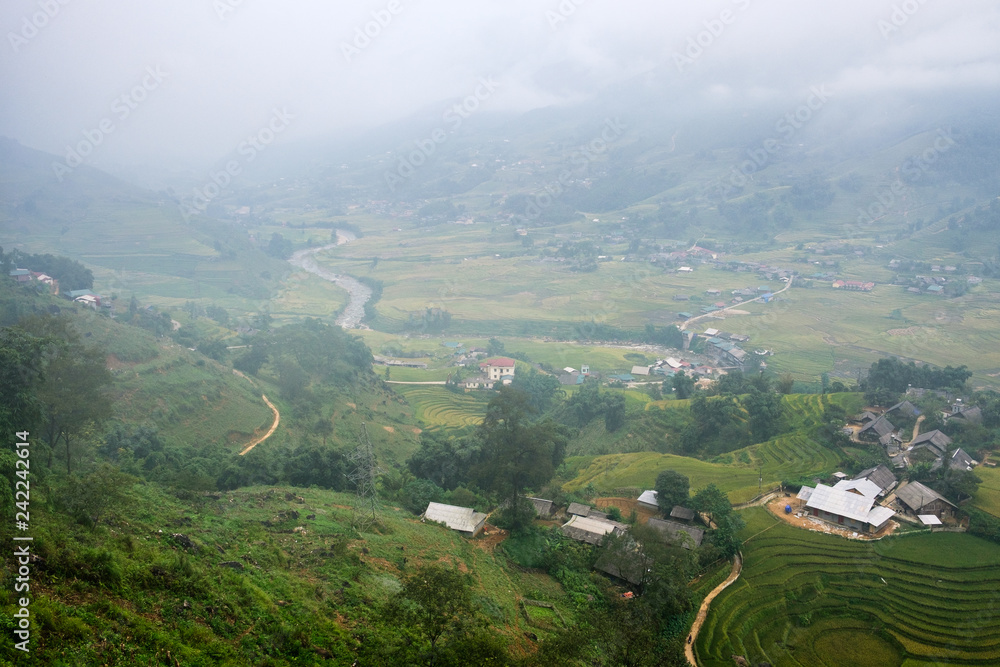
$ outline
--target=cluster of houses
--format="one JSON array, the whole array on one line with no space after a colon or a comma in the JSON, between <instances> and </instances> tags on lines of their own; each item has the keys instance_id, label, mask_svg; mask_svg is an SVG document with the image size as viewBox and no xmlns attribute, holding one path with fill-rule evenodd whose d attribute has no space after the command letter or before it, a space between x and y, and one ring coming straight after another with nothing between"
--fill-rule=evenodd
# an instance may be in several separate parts
<instances>
[{"instance_id":1,"label":"cluster of houses","mask_svg":"<svg viewBox=\"0 0 1000 667\"><path fill-rule=\"evenodd\" d=\"M44 273L22 268L16 268L9 271L9 277L16 282L21 284L33 282L47 286L52 294L60 294L59 281ZM112 305L111 301L88 289L65 291L61 296L94 310L105 309L110 309Z\"/></svg>"},{"instance_id":2,"label":"cluster of houses","mask_svg":"<svg viewBox=\"0 0 1000 667\"><path fill-rule=\"evenodd\" d=\"M855 419L862 426L857 432L857 439L866 442L877 442L883 447L896 468L904 469L921 462L930 462L932 472L945 466L953 470L970 470L978 463L960 447L952 450L953 441L948 435L937 429L920 434L904 445L901 434L891 420L896 415L903 419L918 417L921 413L909 400L903 400L879 415L867 410ZM945 421L958 420L970 423L982 423L982 413L980 407L964 405L961 401L957 401L941 416Z\"/></svg>"},{"instance_id":3,"label":"cluster of houses","mask_svg":"<svg viewBox=\"0 0 1000 667\"><path fill-rule=\"evenodd\" d=\"M898 483L895 474L886 466L881 465L861 471L851 479L843 473L833 474L839 480L831 486L818 483L815 487L803 486L796 497L800 515L816 518L841 528L863 534L874 535L885 529L893 518L906 518L931 527L941 525L944 519L953 518L957 507L937 492L920 482Z\"/></svg>"},{"instance_id":4,"label":"cluster of houses","mask_svg":"<svg viewBox=\"0 0 1000 667\"><path fill-rule=\"evenodd\" d=\"M745 365L749 360L748 353L737 344L750 341L750 337L746 335L727 333L714 328L709 328L700 336L706 340L705 350L706 354L713 356L718 362L727 366L732 366L743 371Z\"/></svg>"},{"instance_id":5,"label":"cluster of houses","mask_svg":"<svg viewBox=\"0 0 1000 667\"><path fill-rule=\"evenodd\" d=\"M865 281L843 280L838 279L832 282L832 287L835 289L841 289L853 291L858 291L871 292L875 286L875 282Z\"/></svg>"},{"instance_id":6,"label":"cluster of houses","mask_svg":"<svg viewBox=\"0 0 1000 667\"><path fill-rule=\"evenodd\" d=\"M9 270L9 277L18 283L23 283L36 282L48 285L54 294L58 294L58 281L44 273L31 271L23 268L17 268Z\"/></svg>"}]
</instances>

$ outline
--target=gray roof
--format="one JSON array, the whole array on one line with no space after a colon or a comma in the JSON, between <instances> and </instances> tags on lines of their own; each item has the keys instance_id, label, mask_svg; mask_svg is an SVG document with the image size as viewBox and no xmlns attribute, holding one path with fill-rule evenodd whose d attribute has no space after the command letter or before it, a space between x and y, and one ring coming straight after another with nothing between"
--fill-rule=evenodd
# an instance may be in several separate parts
<instances>
[{"instance_id":1,"label":"gray roof","mask_svg":"<svg viewBox=\"0 0 1000 667\"><path fill-rule=\"evenodd\" d=\"M527 498L533 505L538 516L543 517L547 517L551 515L553 511L553 501L532 497Z\"/></svg>"},{"instance_id":2,"label":"gray roof","mask_svg":"<svg viewBox=\"0 0 1000 667\"><path fill-rule=\"evenodd\" d=\"M951 414L949 418L960 418L972 423L982 423L982 413L981 408L977 406L965 407L959 411Z\"/></svg>"},{"instance_id":3,"label":"gray roof","mask_svg":"<svg viewBox=\"0 0 1000 667\"><path fill-rule=\"evenodd\" d=\"M882 490L880 486L866 479L854 479L852 480L842 480L836 483L833 488L858 494L867 498L876 498L882 494Z\"/></svg>"},{"instance_id":4,"label":"gray roof","mask_svg":"<svg viewBox=\"0 0 1000 667\"><path fill-rule=\"evenodd\" d=\"M658 501L657 497L658 495L657 491L653 490L644 490L637 500L640 503L656 506L658 505Z\"/></svg>"},{"instance_id":5,"label":"gray roof","mask_svg":"<svg viewBox=\"0 0 1000 667\"><path fill-rule=\"evenodd\" d=\"M969 471L973 468L975 463L971 456L961 448L957 448L949 458L949 468L955 470L962 470Z\"/></svg>"},{"instance_id":6,"label":"gray roof","mask_svg":"<svg viewBox=\"0 0 1000 667\"><path fill-rule=\"evenodd\" d=\"M454 530L476 534L482 527L487 517L486 514L476 512L471 508L467 508L438 503L430 502L423 516L426 519L442 523Z\"/></svg>"},{"instance_id":7,"label":"gray roof","mask_svg":"<svg viewBox=\"0 0 1000 667\"><path fill-rule=\"evenodd\" d=\"M878 415L870 411L864 411L857 420L860 421L873 421L877 419Z\"/></svg>"},{"instance_id":8,"label":"gray roof","mask_svg":"<svg viewBox=\"0 0 1000 667\"><path fill-rule=\"evenodd\" d=\"M673 507L670 513L670 517L689 521L694 520L696 514L694 510L677 505Z\"/></svg>"},{"instance_id":9,"label":"gray roof","mask_svg":"<svg viewBox=\"0 0 1000 667\"><path fill-rule=\"evenodd\" d=\"M894 514L892 510L878 506L874 506L874 498L856 494L845 490L818 484L806 502L806 507L823 511L873 525L880 526Z\"/></svg>"},{"instance_id":10,"label":"gray roof","mask_svg":"<svg viewBox=\"0 0 1000 667\"><path fill-rule=\"evenodd\" d=\"M920 410L907 400L904 400L888 409L885 414L889 414L898 410L900 413L911 416L917 416L921 414Z\"/></svg>"},{"instance_id":11,"label":"gray roof","mask_svg":"<svg viewBox=\"0 0 1000 667\"><path fill-rule=\"evenodd\" d=\"M592 518L599 519L603 520L608 518L608 513L604 512L593 509L591 509L588 515L587 514L588 518Z\"/></svg>"},{"instance_id":12,"label":"gray roof","mask_svg":"<svg viewBox=\"0 0 1000 667\"><path fill-rule=\"evenodd\" d=\"M576 503L574 502L569 505L567 509L567 514L585 517L589 515L591 508L587 505L580 503Z\"/></svg>"},{"instance_id":13,"label":"gray roof","mask_svg":"<svg viewBox=\"0 0 1000 667\"><path fill-rule=\"evenodd\" d=\"M897 479L890 469L884 465L880 465L862 471L855 476L854 479L866 479L876 484L881 488L883 493L887 492L896 485Z\"/></svg>"},{"instance_id":14,"label":"gray roof","mask_svg":"<svg viewBox=\"0 0 1000 667\"><path fill-rule=\"evenodd\" d=\"M860 431L858 435L868 432L874 433L880 438L893 432L895 428L891 422L883 415L865 425Z\"/></svg>"},{"instance_id":15,"label":"gray roof","mask_svg":"<svg viewBox=\"0 0 1000 667\"><path fill-rule=\"evenodd\" d=\"M573 515L568 522L561 527L562 532L572 539L592 544L600 544L604 536L611 533L620 534L625 532L627 528L624 524L612 521Z\"/></svg>"},{"instance_id":16,"label":"gray roof","mask_svg":"<svg viewBox=\"0 0 1000 667\"><path fill-rule=\"evenodd\" d=\"M948 446L953 443L951 438L939 430L936 429L919 435L910 442L910 447L918 447L923 446L932 448L939 455L946 453Z\"/></svg>"},{"instance_id":17,"label":"gray roof","mask_svg":"<svg viewBox=\"0 0 1000 667\"><path fill-rule=\"evenodd\" d=\"M705 530L689 525L673 521L651 518L648 523L649 526L657 530L666 536L676 541L681 546L685 548L691 549L701 545Z\"/></svg>"},{"instance_id":18,"label":"gray roof","mask_svg":"<svg viewBox=\"0 0 1000 667\"><path fill-rule=\"evenodd\" d=\"M955 508L955 505L932 489L918 482L911 482L896 491L896 497L913 511L919 511L926 506L937 500L942 501Z\"/></svg>"}]
</instances>

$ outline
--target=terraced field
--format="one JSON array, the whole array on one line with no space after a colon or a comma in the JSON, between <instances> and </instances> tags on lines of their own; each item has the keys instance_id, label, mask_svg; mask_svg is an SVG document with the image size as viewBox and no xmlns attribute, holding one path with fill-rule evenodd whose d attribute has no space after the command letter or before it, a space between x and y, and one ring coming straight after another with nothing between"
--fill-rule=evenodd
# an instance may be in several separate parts
<instances>
[{"instance_id":1,"label":"terraced field","mask_svg":"<svg viewBox=\"0 0 1000 667\"><path fill-rule=\"evenodd\" d=\"M776 666L831 666L881 667L949 664L1000 665L1000 547L966 534L928 533L890 538L870 544L797 529L777 521L760 507L742 512L748 524L744 532L744 567L742 577L714 601L695 647L703 665L711 667L731 666L731 654L744 655L752 665L765 660Z\"/></svg>"},{"instance_id":2,"label":"terraced field","mask_svg":"<svg viewBox=\"0 0 1000 667\"><path fill-rule=\"evenodd\" d=\"M415 417L427 427L441 426L446 427L460 427L480 424L482 420L488 400L493 394L485 391L482 397L474 393L456 394L439 385L393 385L395 391L405 397L414 410Z\"/></svg>"},{"instance_id":3,"label":"terraced field","mask_svg":"<svg viewBox=\"0 0 1000 667\"><path fill-rule=\"evenodd\" d=\"M996 516L1000 517L1000 468L992 468L981 466L975 470L975 474L983 480L973 500L973 504L977 507Z\"/></svg>"},{"instance_id":4,"label":"terraced field","mask_svg":"<svg viewBox=\"0 0 1000 667\"><path fill-rule=\"evenodd\" d=\"M748 451L755 464L761 464L765 478L782 480L793 479L803 475L809 475L835 471L842 457L837 451L821 445L801 431L777 437L764 443L750 447Z\"/></svg>"}]
</instances>

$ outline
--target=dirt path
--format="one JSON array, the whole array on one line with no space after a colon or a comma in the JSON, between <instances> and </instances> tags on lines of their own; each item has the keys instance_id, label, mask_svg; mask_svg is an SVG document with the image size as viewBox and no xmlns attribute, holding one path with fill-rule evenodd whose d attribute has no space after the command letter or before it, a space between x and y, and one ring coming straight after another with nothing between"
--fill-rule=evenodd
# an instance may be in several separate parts
<instances>
[{"instance_id":1,"label":"dirt path","mask_svg":"<svg viewBox=\"0 0 1000 667\"><path fill-rule=\"evenodd\" d=\"M734 559L732 569L730 574L725 581L710 592L703 601L700 607L696 618L692 626L687 643L685 645L685 654L689 663L695 667L699 667L692 647L705 620L711 603L722 591L737 580L742 570L742 556L738 552Z\"/></svg>"},{"instance_id":2,"label":"dirt path","mask_svg":"<svg viewBox=\"0 0 1000 667\"><path fill-rule=\"evenodd\" d=\"M268 438L274 433L278 426L280 421L280 414L276 407L270 402L266 395L262 395L263 400L274 413L274 420L269 430L261 437L247 445L239 454L240 456L244 455L250 451L256 446Z\"/></svg>"},{"instance_id":3,"label":"dirt path","mask_svg":"<svg viewBox=\"0 0 1000 667\"><path fill-rule=\"evenodd\" d=\"M765 296L760 296L725 308L691 318L683 322L678 328L682 331L686 329L688 325L705 318L716 316L721 313L741 308L747 304L763 300ZM772 296L785 292L791 287L795 277L790 275L788 283L781 290L772 293Z\"/></svg>"},{"instance_id":4,"label":"dirt path","mask_svg":"<svg viewBox=\"0 0 1000 667\"><path fill-rule=\"evenodd\" d=\"M919 415L913 429L911 437L911 442L918 437L920 425L925 419L925 415Z\"/></svg>"}]
</instances>

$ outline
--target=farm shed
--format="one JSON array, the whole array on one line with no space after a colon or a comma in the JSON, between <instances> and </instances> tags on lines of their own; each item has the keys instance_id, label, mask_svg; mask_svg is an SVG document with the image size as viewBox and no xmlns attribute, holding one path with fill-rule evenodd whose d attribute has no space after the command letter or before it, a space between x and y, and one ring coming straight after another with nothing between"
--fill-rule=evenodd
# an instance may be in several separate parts
<instances>
[{"instance_id":1,"label":"farm shed","mask_svg":"<svg viewBox=\"0 0 1000 667\"><path fill-rule=\"evenodd\" d=\"M644 490L637 500L640 506L647 509L658 510L657 490Z\"/></svg>"},{"instance_id":2,"label":"farm shed","mask_svg":"<svg viewBox=\"0 0 1000 667\"><path fill-rule=\"evenodd\" d=\"M472 537L476 536L483 528L488 515L477 512L473 509L432 502L431 501L421 518L441 523L452 529Z\"/></svg>"},{"instance_id":3,"label":"farm shed","mask_svg":"<svg viewBox=\"0 0 1000 667\"><path fill-rule=\"evenodd\" d=\"M807 486L802 488L798 497L804 500L806 509L810 515L831 523L860 532L879 532L895 514L890 508L874 505L874 499L845 490L819 484L806 493Z\"/></svg>"},{"instance_id":4,"label":"farm shed","mask_svg":"<svg viewBox=\"0 0 1000 667\"><path fill-rule=\"evenodd\" d=\"M671 509L670 516L671 518L689 522L694 520L696 516L695 510L677 505Z\"/></svg>"},{"instance_id":5,"label":"farm shed","mask_svg":"<svg viewBox=\"0 0 1000 667\"><path fill-rule=\"evenodd\" d=\"M574 502L569 505L566 512L570 515L585 517L589 515L591 510L590 506L580 503L576 503Z\"/></svg>"},{"instance_id":6,"label":"farm shed","mask_svg":"<svg viewBox=\"0 0 1000 667\"><path fill-rule=\"evenodd\" d=\"M961 448L957 448L949 458L949 468L953 470L971 471L977 462L971 458L971 456Z\"/></svg>"},{"instance_id":7,"label":"farm shed","mask_svg":"<svg viewBox=\"0 0 1000 667\"><path fill-rule=\"evenodd\" d=\"M551 516L554 510L553 501L532 497L527 497L534 507L537 514L540 518L547 518Z\"/></svg>"},{"instance_id":8,"label":"farm shed","mask_svg":"<svg viewBox=\"0 0 1000 667\"><path fill-rule=\"evenodd\" d=\"M898 403L886 410L885 414L888 415L897 412L905 417L918 417L922 412L907 400L903 401Z\"/></svg>"},{"instance_id":9,"label":"farm shed","mask_svg":"<svg viewBox=\"0 0 1000 667\"><path fill-rule=\"evenodd\" d=\"M561 529L564 534L572 539L590 544L599 545L606 534L623 534L627 529L626 525L613 521L574 515Z\"/></svg>"},{"instance_id":10,"label":"farm shed","mask_svg":"<svg viewBox=\"0 0 1000 667\"><path fill-rule=\"evenodd\" d=\"M932 514L940 518L951 515L957 507L934 490L918 482L910 482L896 491L896 496L906 509L917 515L925 515Z\"/></svg>"},{"instance_id":11,"label":"farm shed","mask_svg":"<svg viewBox=\"0 0 1000 667\"><path fill-rule=\"evenodd\" d=\"M653 518L649 520L648 525L657 530L662 534L684 548L691 549L700 546L704 536L704 530L690 525L674 521Z\"/></svg>"},{"instance_id":12,"label":"farm shed","mask_svg":"<svg viewBox=\"0 0 1000 667\"><path fill-rule=\"evenodd\" d=\"M895 430L894 425L883 415L865 425L858 433L858 437L863 440L879 440L886 436L890 436Z\"/></svg>"}]
</instances>

